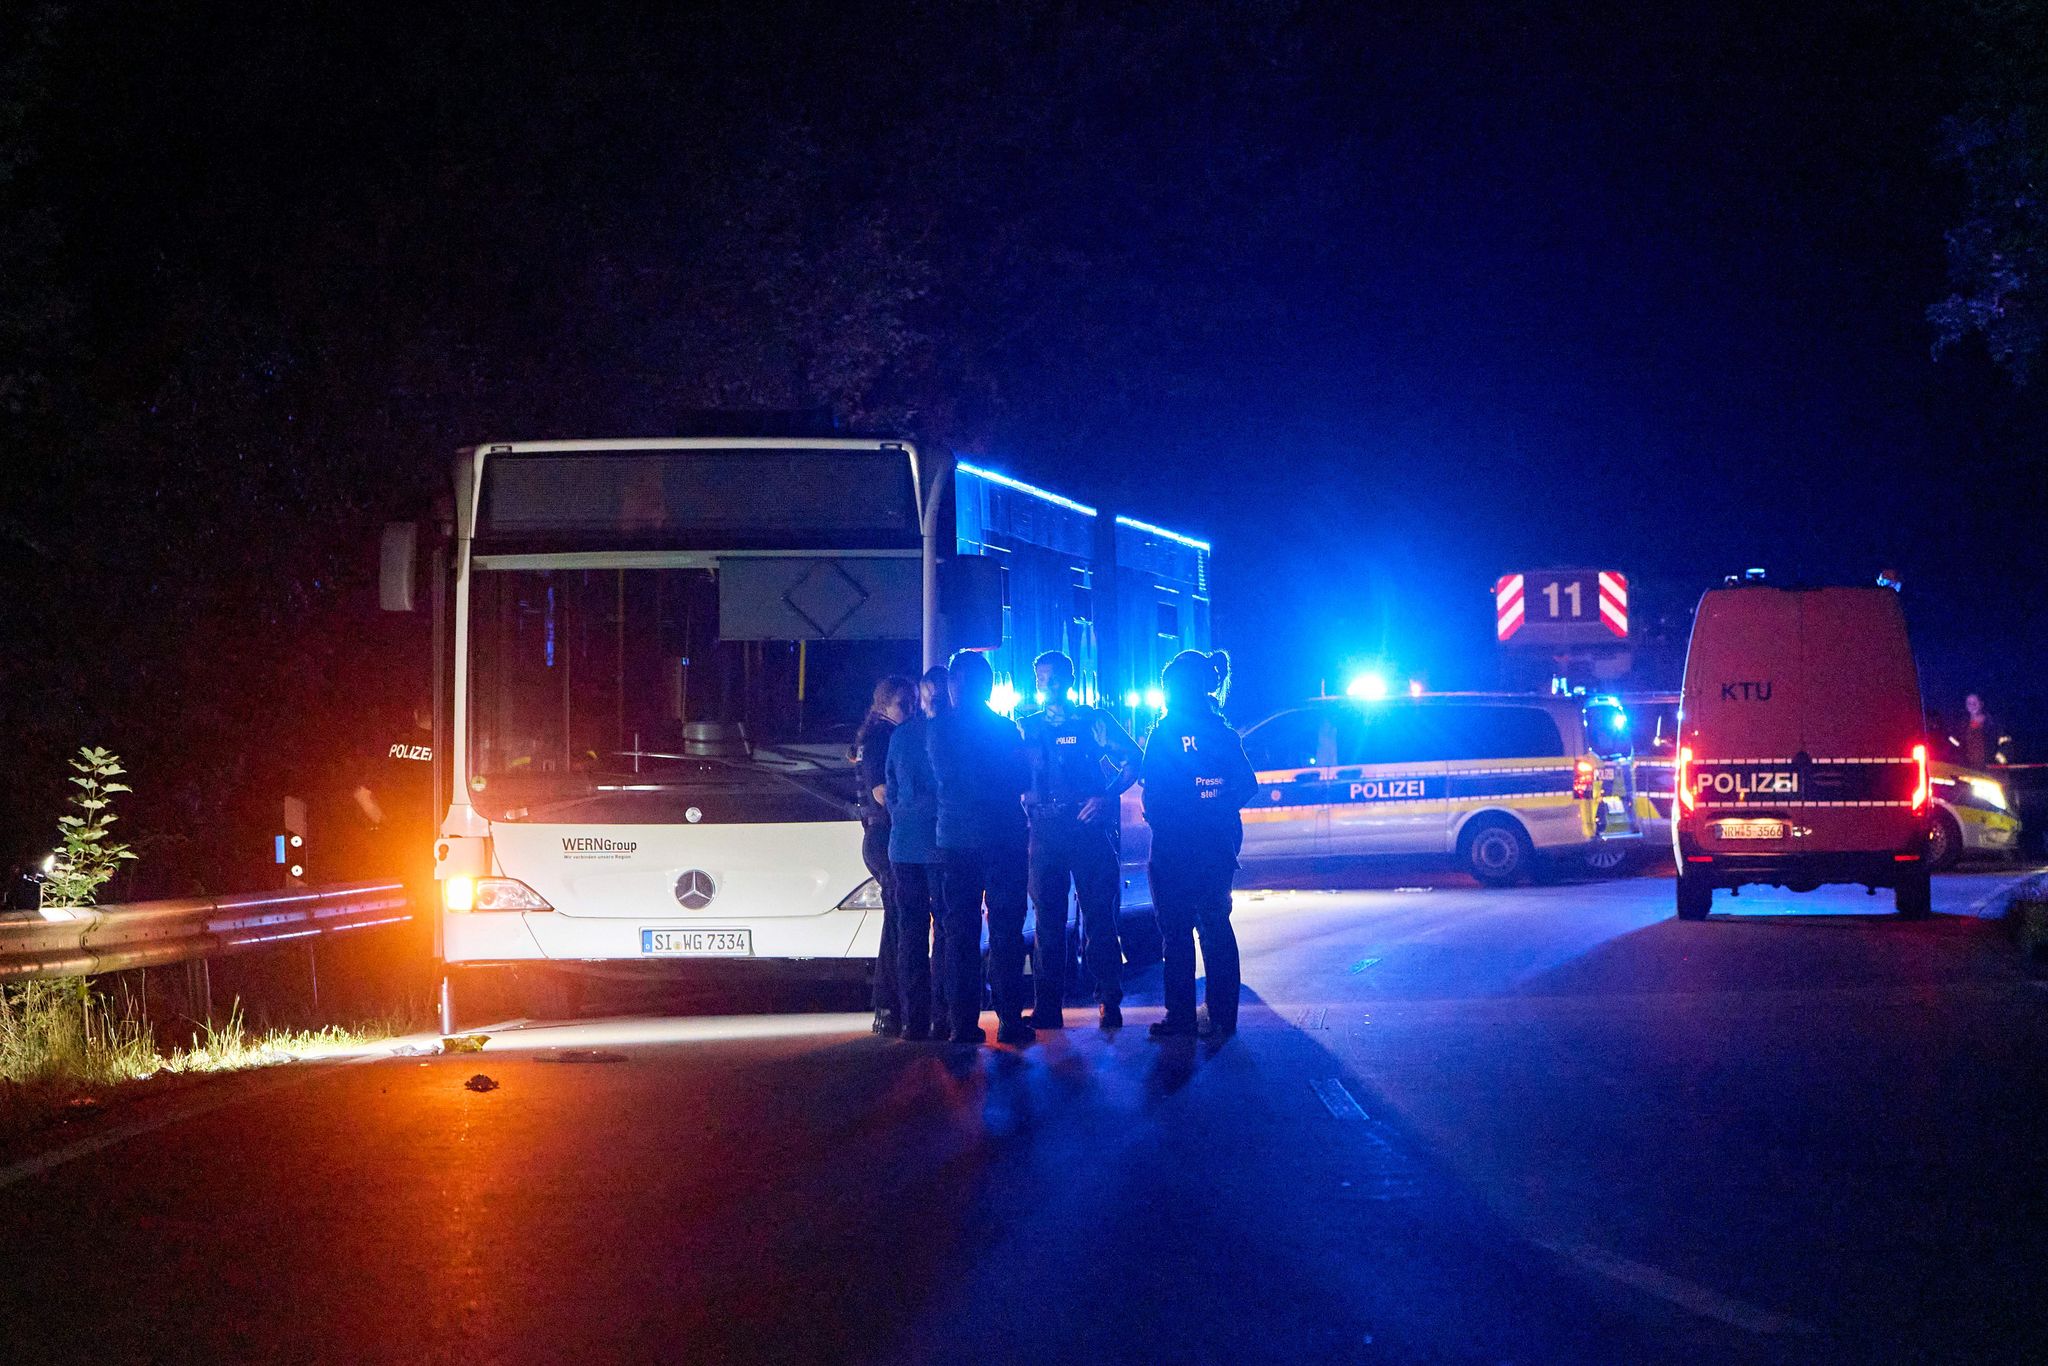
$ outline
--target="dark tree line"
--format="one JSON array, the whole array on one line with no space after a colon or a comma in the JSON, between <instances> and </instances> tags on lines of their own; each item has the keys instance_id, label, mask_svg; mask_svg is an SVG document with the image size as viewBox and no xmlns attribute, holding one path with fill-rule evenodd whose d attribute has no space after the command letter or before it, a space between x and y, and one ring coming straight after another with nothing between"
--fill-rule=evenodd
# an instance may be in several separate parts
<instances>
[{"instance_id":1,"label":"dark tree line","mask_svg":"<svg viewBox=\"0 0 2048 1366\"><path fill-rule=\"evenodd\" d=\"M1941 127L1941 159L1961 171L1966 195L1963 218L1946 234L1951 293L1928 311L1944 349L1972 336L1980 339L1993 360L2020 385L2035 377L2048 333L2048 6L2037 0L1978 0L1968 7L1972 20L1966 71L1970 100Z\"/></svg>"},{"instance_id":2,"label":"dark tree line","mask_svg":"<svg viewBox=\"0 0 2048 1366\"><path fill-rule=\"evenodd\" d=\"M1315 28L1294 4L1189 6L1142 16L1080 15L1059 4L914 4L884 27L850 5L709 6L656 21L566 22L552 5L476 17L80 4L16 12L0 124L6 274L0 282L0 400L7 425L6 713L15 777L0 805L6 848L32 854L53 814L65 751L93 741L131 759L143 889L221 881L228 835L251 849L279 795L339 781L340 750L409 698L424 674L418 635L369 613L375 524L425 505L454 446L492 437L662 433L707 410L824 410L846 426L971 445L1036 427L1080 449L1131 411L1184 395L1195 356L1227 328L1237 341L1284 336L1289 318L1271 280L1330 250L1317 210L1352 174L1342 138L1320 135Z\"/></svg>"},{"instance_id":3,"label":"dark tree line","mask_svg":"<svg viewBox=\"0 0 2048 1366\"><path fill-rule=\"evenodd\" d=\"M1191 499L1288 523L1266 565L1343 589L1337 613L1363 611L1347 561L1368 516L1515 548L1570 522L1584 454L1620 432L1628 455L1689 450L1684 425L1630 416L1693 387L1689 355L1740 353L1750 338L1670 337L1720 244L1777 228L1699 212L1777 133L1761 119L1731 140L1679 99L1738 114L1833 20L1803 20L1752 44L1753 18L1514 4L1479 14L1267 0L1154 7L730 0L632 16L537 3L467 7L26 0L0 13L0 711L10 782L0 786L0 859L33 854L48 838L70 749L101 743L130 761L141 892L233 881L287 791L318 797L342 781L347 751L410 701L426 671L418 627L373 612L370 562L378 523L425 507L455 446L492 438L668 433L720 410L802 411L998 454L1106 501L1164 473ZM1948 336L1979 330L2016 376L2039 352L2040 9L2037 0L1987 4L1977 95L1950 128L1970 207L1951 243L1954 297L1934 313ZM1241 451L1235 471L1129 440L1196 413L1260 438L1282 417L1303 442ZM1300 368L1352 406L1289 415L1258 390ZM1609 273L1645 241L1673 265L1616 288ZM1259 487L1276 467L1318 477L1315 494ZM1658 230L1618 231L1616 213L1646 204ZM1647 167L1670 183L1620 184L1608 167ZM2013 440L1986 427L1986 463ZM1656 119L1669 157L1636 135Z\"/></svg>"}]
</instances>

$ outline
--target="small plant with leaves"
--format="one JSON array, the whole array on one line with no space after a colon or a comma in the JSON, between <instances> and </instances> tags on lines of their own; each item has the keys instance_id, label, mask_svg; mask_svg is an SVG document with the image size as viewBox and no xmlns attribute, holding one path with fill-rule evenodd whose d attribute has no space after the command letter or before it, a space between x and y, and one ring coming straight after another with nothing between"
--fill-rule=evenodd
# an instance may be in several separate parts
<instances>
[{"instance_id":1,"label":"small plant with leaves","mask_svg":"<svg viewBox=\"0 0 2048 1366\"><path fill-rule=\"evenodd\" d=\"M98 747L82 747L71 763L74 773L70 780L78 790L69 799L73 810L59 818L60 846L45 890L47 904L62 907L92 906L100 888L112 878L122 862L137 857L127 844L111 839L110 828L117 818L111 808L114 795L132 790L117 779L125 772L114 753Z\"/></svg>"}]
</instances>

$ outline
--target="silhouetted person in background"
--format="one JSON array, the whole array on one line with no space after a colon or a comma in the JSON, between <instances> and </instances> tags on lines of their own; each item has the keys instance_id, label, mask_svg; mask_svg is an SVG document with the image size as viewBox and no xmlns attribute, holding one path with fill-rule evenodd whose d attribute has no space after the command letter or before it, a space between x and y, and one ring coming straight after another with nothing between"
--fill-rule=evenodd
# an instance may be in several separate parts
<instances>
[{"instance_id":1,"label":"silhouetted person in background","mask_svg":"<svg viewBox=\"0 0 2048 1366\"><path fill-rule=\"evenodd\" d=\"M1215 695L1228 684L1228 656L1184 650L1168 663L1161 678L1167 707L1144 747L1144 815L1153 832L1149 872L1162 941L1165 1019L1151 1026L1152 1037L1192 1036L1196 1033L1195 934L1200 932L1209 1020L1202 1034L1222 1041L1236 1031L1240 989L1238 946L1230 923L1232 880L1242 842L1241 809L1257 785L1238 736L1221 714Z\"/></svg>"},{"instance_id":2,"label":"silhouetted person in background","mask_svg":"<svg viewBox=\"0 0 2048 1366\"><path fill-rule=\"evenodd\" d=\"M899 1035L903 1028L897 972L895 881L890 859L891 813L886 801L886 761L893 733L916 709L916 688L909 678L892 674L876 683L870 706L856 734L851 755L857 769L858 804L863 828L862 856L865 866L879 886L883 903L883 927L873 983L874 1032L886 1036Z\"/></svg>"},{"instance_id":3,"label":"silhouetted person in background","mask_svg":"<svg viewBox=\"0 0 2048 1366\"><path fill-rule=\"evenodd\" d=\"M1014 722L990 709L994 673L984 655L963 649L953 656L949 667L952 710L931 719L927 745L937 783L938 807L936 828L942 863L947 991L953 1042L986 1042L978 1021L983 987L979 937L985 901L988 925L990 969L1000 1042L1022 1045L1036 1036L1023 1019L1023 926L1027 903L1027 829L1021 799L1030 782L1022 739Z\"/></svg>"},{"instance_id":4,"label":"silhouetted person in background","mask_svg":"<svg viewBox=\"0 0 2048 1366\"><path fill-rule=\"evenodd\" d=\"M918 683L920 710L898 727L891 738L886 763L886 800L891 816L888 854L895 883L895 944L903 1039L916 1041L951 1032L951 1022L946 1008L943 915L937 830L938 794L928 749L929 719L948 709L947 669L933 665Z\"/></svg>"},{"instance_id":5,"label":"silhouetted person in background","mask_svg":"<svg viewBox=\"0 0 2048 1366\"><path fill-rule=\"evenodd\" d=\"M2007 749L2011 739L1999 733L1997 723L1985 708L1980 695L1972 693L1965 697L1965 718L1959 734L1955 737L1958 760L1965 767L1982 770L1993 764L2008 763Z\"/></svg>"},{"instance_id":6,"label":"silhouetted person in background","mask_svg":"<svg viewBox=\"0 0 2048 1366\"><path fill-rule=\"evenodd\" d=\"M1144 755L1122 726L1103 709L1075 704L1071 695L1076 672L1069 656L1052 650L1034 661L1035 685L1044 705L1019 723L1030 765L1031 787L1024 800L1029 822L1029 889L1036 915L1034 1027L1062 1028L1065 980L1069 959L1066 936L1070 885L1078 902L1087 964L1104 1028L1121 1027L1122 955L1116 929L1121 889L1118 844L1119 796L1136 781Z\"/></svg>"}]
</instances>

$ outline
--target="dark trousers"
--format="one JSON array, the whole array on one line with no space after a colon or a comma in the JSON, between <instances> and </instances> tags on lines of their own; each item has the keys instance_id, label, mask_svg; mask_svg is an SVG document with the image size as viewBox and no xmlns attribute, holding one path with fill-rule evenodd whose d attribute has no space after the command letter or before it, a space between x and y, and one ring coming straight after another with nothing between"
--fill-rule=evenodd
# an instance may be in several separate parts
<instances>
[{"instance_id":1,"label":"dark trousers","mask_svg":"<svg viewBox=\"0 0 2048 1366\"><path fill-rule=\"evenodd\" d=\"M897 927L893 870L887 855L891 824L884 820L863 825L862 861L880 886L883 902L882 936L874 974L872 1004L877 1014L897 1015L900 1009L899 997Z\"/></svg>"},{"instance_id":2,"label":"dark trousers","mask_svg":"<svg viewBox=\"0 0 2048 1366\"><path fill-rule=\"evenodd\" d=\"M1227 1030L1236 1028L1240 990L1239 948L1230 922L1232 877L1236 863L1234 851L1226 846L1200 840L1161 840L1156 832L1149 870L1162 942L1164 998L1168 1020L1192 1024L1196 1014L1195 935L1199 931L1206 972L1206 997L1212 1026Z\"/></svg>"},{"instance_id":3,"label":"dark trousers","mask_svg":"<svg viewBox=\"0 0 2048 1366\"><path fill-rule=\"evenodd\" d=\"M941 886L938 866L919 863L893 863L895 935L901 1018L905 1027L921 1032L935 1023L941 1030L952 1027L944 996L945 971L942 903L936 898ZM941 931L934 944L934 929Z\"/></svg>"},{"instance_id":4,"label":"dark trousers","mask_svg":"<svg viewBox=\"0 0 2048 1366\"><path fill-rule=\"evenodd\" d=\"M1029 853L1029 892L1037 916L1033 956L1036 1011L1056 1016L1062 1009L1069 962L1067 931L1070 884L1079 904L1082 940L1089 976L1100 1004L1120 1004L1122 957L1117 928L1120 870L1112 825L1083 823L1069 816L1040 816L1032 823Z\"/></svg>"},{"instance_id":5,"label":"dark trousers","mask_svg":"<svg viewBox=\"0 0 2048 1366\"><path fill-rule=\"evenodd\" d=\"M989 975L997 1017L1005 1024L1021 1020L1026 1005L1023 988L1023 927L1027 903L1027 845L1021 836L1012 842L984 848L942 850L946 984L953 1033L976 1029L984 990L980 948L983 905L986 901L989 942Z\"/></svg>"}]
</instances>

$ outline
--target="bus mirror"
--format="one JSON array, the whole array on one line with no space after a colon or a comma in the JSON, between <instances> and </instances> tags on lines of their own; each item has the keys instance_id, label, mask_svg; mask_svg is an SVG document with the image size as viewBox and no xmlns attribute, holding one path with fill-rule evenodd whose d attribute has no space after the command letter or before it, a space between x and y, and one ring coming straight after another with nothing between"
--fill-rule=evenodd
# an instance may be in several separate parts
<instances>
[{"instance_id":1,"label":"bus mirror","mask_svg":"<svg viewBox=\"0 0 2048 1366\"><path fill-rule=\"evenodd\" d=\"M1003 638L1003 565L992 556L957 555L939 566L939 609L945 621L947 649L993 649L1001 646Z\"/></svg>"},{"instance_id":2,"label":"bus mirror","mask_svg":"<svg viewBox=\"0 0 2048 1366\"><path fill-rule=\"evenodd\" d=\"M416 597L419 527L416 522L395 522L384 525L380 548L379 592L381 609L388 611L409 612L416 610Z\"/></svg>"}]
</instances>

